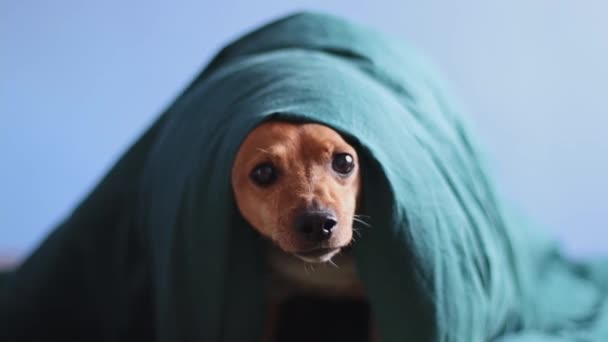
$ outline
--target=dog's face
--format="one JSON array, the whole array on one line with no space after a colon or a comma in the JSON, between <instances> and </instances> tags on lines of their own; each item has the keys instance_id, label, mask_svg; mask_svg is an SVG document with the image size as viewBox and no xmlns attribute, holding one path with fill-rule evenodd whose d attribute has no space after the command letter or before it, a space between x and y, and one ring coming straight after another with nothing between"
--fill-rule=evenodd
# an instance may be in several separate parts
<instances>
[{"instance_id":1,"label":"dog's face","mask_svg":"<svg viewBox=\"0 0 608 342\"><path fill-rule=\"evenodd\" d=\"M311 123L300 124L274 121L269 121L258 126L248 135L238 151L232 170L232 184L238 208L245 219L260 233L270 239L282 250L295 255L308 262L324 262L329 260L344 247L350 244L353 232L352 228L360 186L360 178L357 152L337 132L323 125Z\"/></svg>"}]
</instances>

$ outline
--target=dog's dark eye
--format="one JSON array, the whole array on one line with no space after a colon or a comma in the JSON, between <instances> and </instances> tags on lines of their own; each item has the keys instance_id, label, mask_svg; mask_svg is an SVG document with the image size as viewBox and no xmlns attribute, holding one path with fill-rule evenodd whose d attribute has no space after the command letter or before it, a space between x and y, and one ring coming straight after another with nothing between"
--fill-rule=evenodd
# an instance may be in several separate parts
<instances>
[{"instance_id":1,"label":"dog's dark eye","mask_svg":"<svg viewBox=\"0 0 608 342\"><path fill-rule=\"evenodd\" d=\"M349 173L353 170L355 165L353 156L347 153L339 153L334 156L332 163L332 167L335 172L345 175Z\"/></svg>"},{"instance_id":2,"label":"dog's dark eye","mask_svg":"<svg viewBox=\"0 0 608 342\"><path fill-rule=\"evenodd\" d=\"M275 167L270 163L263 163L256 166L251 172L250 177L254 183L259 186L264 187L268 186L272 184L276 181L277 177L277 171Z\"/></svg>"}]
</instances>

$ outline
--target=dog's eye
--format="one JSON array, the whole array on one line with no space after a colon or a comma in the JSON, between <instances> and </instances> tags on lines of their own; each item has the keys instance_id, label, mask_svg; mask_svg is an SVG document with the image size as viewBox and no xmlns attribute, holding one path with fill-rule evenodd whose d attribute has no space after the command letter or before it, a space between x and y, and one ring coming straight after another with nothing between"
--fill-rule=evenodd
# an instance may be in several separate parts
<instances>
[{"instance_id":1,"label":"dog's eye","mask_svg":"<svg viewBox=\"0 0 608 342\"><path fill-rule=\"evenodd\" d=\"M259 186L264 187L268 186L272 184L276 181L277 177L277 171L275 167L270 163L263 163L256 166L251 172L250 177L254 183Z\"/></svg>"},{"instance_id":2,"label":"dog's eye","mask_svg":"<svg viewBox=\"0 0 608 342\"><path fill-rule=\"evenodd\" d=\"M349 173L353 170L355 165L353 156L347 153L339 153L334 156L332 163L332 167L335 172L345 175Z\"/></svg>"}]
</instances>

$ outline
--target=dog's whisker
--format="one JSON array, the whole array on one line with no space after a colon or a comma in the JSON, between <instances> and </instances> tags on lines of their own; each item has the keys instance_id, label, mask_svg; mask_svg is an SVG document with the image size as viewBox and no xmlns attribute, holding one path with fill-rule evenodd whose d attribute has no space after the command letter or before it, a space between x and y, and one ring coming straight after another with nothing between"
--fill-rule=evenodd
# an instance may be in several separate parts
<instances>
[{"instance_id":1,"label":"dog's whisker","mask_svg":"<svg viewBox=\"0 0 608 342\"><path fill-rule=\"evenodd\" d=\"M270 153L267 149L261 148L257 147L259 148L256 148L256 150L265 154L270 154Z\"/></svg>"},{"instance_id":2,"label":"dog's whisker","mask_svg":"<svg viewBox=\"0 0 608 342\"><path fill-rule=\"evenodd\" d=\"M270 236L272 241L275 243L278 243L278 233L276 229L273 229L271 232Z\"/></svg>"},{"instance_id":3,"label":"dog's whisker","mask_svg":"<svg viewBox=\"0 0 608 342\"><path fill-rule=\"evenodd\" d=\"M359 222L368 224L370 223L368 223L363 219L355 216L354 218L353 216L353 220Z\"/></svg>"},{"instance_id":4,"label":"dog's whisker","mask_svg":"<svg viewBox=\"0 0 608 342\"><path fill-rule=\"evenodd\" d=\"M371 224L368 223L364 221L363 220L356 217L354 217L353 220L354 221L359 223L367 227L371 227Z\"/></svg>"},{"instance_id":5,"label":"dog's whisker","mask_svg":"<svg viewBox=\"0 0 608 342\"><path fill-rule=\"evenodd\" d=\"M335 268L339 268L339 266L331 259L330 258L327 262L331 265L335 267Z\"/></svg>"}]
</instances>

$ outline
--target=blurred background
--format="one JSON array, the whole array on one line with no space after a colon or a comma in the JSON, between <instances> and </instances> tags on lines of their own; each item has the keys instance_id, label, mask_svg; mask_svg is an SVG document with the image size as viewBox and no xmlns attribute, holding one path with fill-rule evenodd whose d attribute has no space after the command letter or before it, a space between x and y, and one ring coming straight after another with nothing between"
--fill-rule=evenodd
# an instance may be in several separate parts
<instances>
[{"instance_id":1,"label":"blurred background","mask_svg":"<svg viewBox=\"0 0 608 342\"><path fill-rule=\"evenodd\" d=\"M418 47L439 66L466 108L485 146L503 190L538 223L557 236L568 253L579 258L608 253L608 178L607 98L608 64L608 1L537 0L485 1L481 0L443 1L279 1L171 1L21 1L0 0L0 257L23 258L83 198L122 153L187 84L221 46L250 29L280 15L301 9L320 10L342 15L392 34Z\"/></svg>"}]
</instances>

